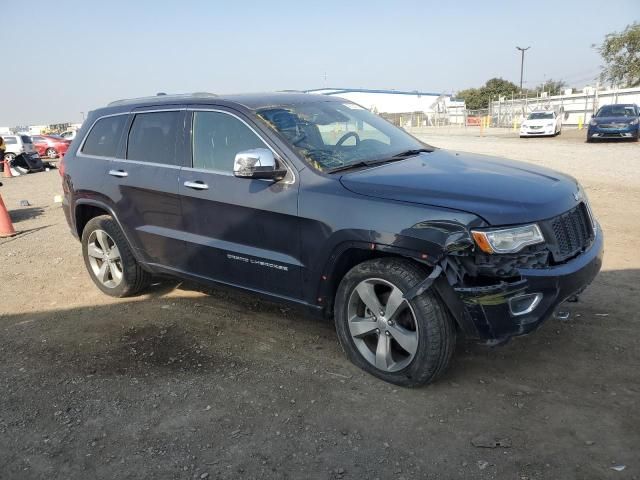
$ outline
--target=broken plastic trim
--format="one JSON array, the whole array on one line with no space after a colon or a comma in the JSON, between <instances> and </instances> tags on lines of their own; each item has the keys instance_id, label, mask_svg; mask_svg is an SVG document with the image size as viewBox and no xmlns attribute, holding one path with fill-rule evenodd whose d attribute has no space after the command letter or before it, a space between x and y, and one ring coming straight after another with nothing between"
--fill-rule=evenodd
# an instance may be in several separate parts
<instances>
[{"instance_id":1,"label":"broken plastic trim","mask_svg":"<svg viewBox=\"0 0 640 480\"><path fill-rule=\"evenodd\" d=\"M403 295L403 298L409 301L425 292L433 283L436 279L443 271L441 265L436 265L430 275L416 285Z\"/></svg>"}]
</instances>

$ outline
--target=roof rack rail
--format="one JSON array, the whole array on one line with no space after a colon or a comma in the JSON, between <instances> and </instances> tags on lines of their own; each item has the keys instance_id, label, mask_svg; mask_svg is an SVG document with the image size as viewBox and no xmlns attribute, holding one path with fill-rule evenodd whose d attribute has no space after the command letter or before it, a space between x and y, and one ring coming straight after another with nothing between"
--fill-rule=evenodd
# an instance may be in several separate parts
<instances>
[{"instance_id":1,"label":"roof rack rail","mask_svg":"<svg viewBox=\"0 0 640 480\"><path fill-rule=\"evenodd\" d=\"M174 99L178 100L188 98L217 97L217 95L209 92L199 92L179 94L167 94L163 92L160 92L154 96L140 97L137 98L121 99L110 102L107 106L116 106L137 103L143 101L147 101L160 100L164 101Z\"/></svg>"}]
</instances>

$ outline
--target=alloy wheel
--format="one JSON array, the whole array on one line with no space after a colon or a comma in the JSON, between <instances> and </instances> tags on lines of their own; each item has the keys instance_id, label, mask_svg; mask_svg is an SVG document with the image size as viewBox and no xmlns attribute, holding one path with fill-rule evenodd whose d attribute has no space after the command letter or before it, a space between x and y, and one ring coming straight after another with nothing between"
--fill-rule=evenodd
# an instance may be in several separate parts
<instances>
[{"instance_id":1,"label":"alloy wheel","mask_svg":"<svg viewBox=\"0 0 640 480\"><path fill-rule=\"evenodd\" d=\"M393 372L401 370L409 365L415 356L418 349L418 325L413 309L407 300L403 298L403 293L398 287L383 279L372 278L364 280L357 285L350 295L347 310L349 330L353 341L359 352L371 364L384 372Z\"/></svg>"},{"instance_id":2,"label":"alloy wheel","mask_svg":"<svg viewBox=\"0 0 640 480\"><path fill-rule=\"evenodd\" d=\"M108 288L115 288L122 282L123 276L123 267L122 260L119 249L112 238L103 230L98 229L92 232L88 238L87 253L92 272L101 284Z\"/></svg>"},{"instance_id":3,"label":"alloy wheel","mask_svg":"<svg viewBox=\"0 0 640 480\"><path fill-rule=\"evenodd\" d=\"M51 159L55 159L57 157L57 153L55 149L53 148L48 148L45 153L47 157Z\"/></svg>"}]
</instances>

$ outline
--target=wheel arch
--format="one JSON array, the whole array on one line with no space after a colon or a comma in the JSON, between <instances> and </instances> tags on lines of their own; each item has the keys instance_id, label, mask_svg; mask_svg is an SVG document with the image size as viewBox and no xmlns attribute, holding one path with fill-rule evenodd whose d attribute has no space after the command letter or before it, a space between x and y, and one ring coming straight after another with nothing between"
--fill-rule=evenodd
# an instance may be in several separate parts
<instances>
[{"instance_id":1,"label":"wheel arch","mask_svg":"<svg viewBox=\"0 0 640 480\"><path fill-rule=\"evenodd\" d=\"M114 210L107 204L93 199L80 199L75 203L74 214L74 221L75 231L79 239L81 239L85 227L91 219L101 215L109 215L115 220L128 243L136 260L142 264L145 264L137 249L135 244L131 240L127 234Z\"/></svg>"},{"instance_id":2,"label":"wheel arch","mask_svg":"<svg viewBox=\"0 0 640 480\"><path fill-rule=\"evenodd\" d=\"M424 254L420 252L395 248L386 245L358 242L349 242L337 249L332 256L323 275L317 299L324 304L324 318L332 318L335 298L339 284L348 271L357 265L365 261L378 258L399 258L413 262L424 270L425 278L432 272L441 259L433 257L424 258ZM453 319L456 330L468 338L475 338L479 335L477 329L468 314L462 301L447 279L446 275L442 274L435 279L432 287L440 298Z\"/></svg>"},{"instance_id":3,"label":"wheel arch","mask_svg":"<svg viewBox=\"0 0 640 480\"><path fill-rule=\"evenodd\" d=\"M344 243L338 246L331 255L325 266L321 275L321 281L318 289L317 298L318 303L324 304L324 315L328 318L332 318L334 301L339 284L348 271L360 263L377 258L400 258L407 259L419 265L425 270L425 275L430 272L434 264L424 253L380 244L354 241Z\"/></svg>"}]
</instances>

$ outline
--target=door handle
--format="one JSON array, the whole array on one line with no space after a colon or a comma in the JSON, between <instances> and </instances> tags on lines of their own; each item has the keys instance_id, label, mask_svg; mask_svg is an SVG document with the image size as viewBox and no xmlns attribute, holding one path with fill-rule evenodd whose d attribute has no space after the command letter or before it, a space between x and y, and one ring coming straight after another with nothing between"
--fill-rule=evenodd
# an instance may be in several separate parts
<instances>
[{"instance_id":1,"label":"door handle","mask_svg":"<svg viewBox=\"0 0 640 480\"><path fill-rule=\"evenodd\" d=\"M201 181L185 181L183 186L190 188L198 190L206 190L209 188L207 184Z\"/></svg>"},{"instance_id":2,"label":"door handle","mask_svg":"<svg viewBox=\"0 0 640 480\"><path fill-rule=\"evenodd\" d=\"M122 170L110 170L108 173L109 175L117 177L123 178L128 176L128 173L126 171Z\"/></svg>"}]
</instances>

